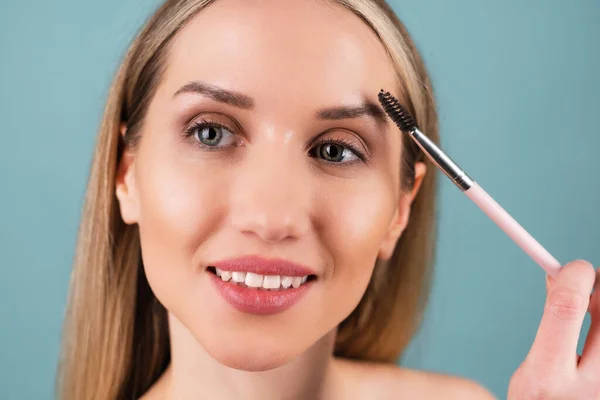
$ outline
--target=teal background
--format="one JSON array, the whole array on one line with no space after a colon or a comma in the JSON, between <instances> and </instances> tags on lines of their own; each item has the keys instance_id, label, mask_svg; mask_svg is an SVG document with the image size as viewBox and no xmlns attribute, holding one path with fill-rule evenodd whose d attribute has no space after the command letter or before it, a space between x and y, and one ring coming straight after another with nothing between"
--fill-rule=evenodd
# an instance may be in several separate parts
<instances>
[{"instance_id":1,"label":"teal background","mask_svg":"<svg viewBox=\"0 0 600 400\"><path fill-rule=\"evenodd\" d=\"M439 103L443 148L563 263L580 257L600 265L600 183L597 157L600 141L597 119L600 109L600 2L592 0L487 0L403 0L390 2L411 32L430 68ZM72 0L3 2L0 6L0 312L0 399L51 399L61 326L81 204L96 132L110 80L131 38L158 2L145 0L107 0L92 2ZM479 381L501 398L505 397L508 380L526 354L535 334L544 303L544 272L450 183L441 179L439 242L434 288L424 324L402 361L407 366L460 375Z\"/></svg>"}]
</instances>

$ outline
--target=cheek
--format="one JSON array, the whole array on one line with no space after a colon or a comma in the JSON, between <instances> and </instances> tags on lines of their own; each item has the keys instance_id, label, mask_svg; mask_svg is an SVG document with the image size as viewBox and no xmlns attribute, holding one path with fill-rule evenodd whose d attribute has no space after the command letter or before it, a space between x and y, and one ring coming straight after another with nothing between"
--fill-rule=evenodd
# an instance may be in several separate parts
<instances>
[{"instance_id":1,"label":"cheek","mask_svg":"<svg viewBox=\"0 0 600 400\"><path fill-rule=\"evenodd\" d=\"M175 305L179 294L196 290L193 285L199 272L199 267L195 259L199 238L209 237L216 227L222 211L219 207L219 182L227 182L226 177L206 176L212 172L201 169L201 163L192 163L171 154L167 151L153 151L148 144L146 153L140 149L136 173L136 178L140 209L139 229L144 267L149 282L158 299L168 308Z\"/></svg>"},{"instance_id":2,"label":"cheek","mask_svg":"<svg viewBox=\"0 0 600 400\"><path fill-rule=\"evenodd\" d=\"M377 257L380 246L387 233L387 229L394 211L394 194L387 182L378 179L364 181L348 190L341 190L324 196L327 203L325 208L328 212L326 241L328 249L333 253L333 263L334 267L326 290L330 293L330 297L340 299L345 297L346 302L336 301L329 301L332 307L341 308L336 312L350 313L356 306L362 297L370 280Z\"/></svg>"}]
</instances>

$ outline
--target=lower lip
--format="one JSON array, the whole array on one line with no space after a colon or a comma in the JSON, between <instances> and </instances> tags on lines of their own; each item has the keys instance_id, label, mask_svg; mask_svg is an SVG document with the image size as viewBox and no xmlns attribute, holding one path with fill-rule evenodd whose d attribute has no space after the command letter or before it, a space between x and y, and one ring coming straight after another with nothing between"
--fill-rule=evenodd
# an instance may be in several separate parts
<instances>
[{"instance_id":1,"label":"lower lip","mask_svg":"<svg viewBox=\"0 0 600 400\"><path fill-rule=\"evenodd\" d=\"M228 303L236 309L245 313L264 315L276 314L284 311L290 308L304 296L312 285L313 281L308 281L304 283L297 288L291 288L283 290L274 291L243 287L229 281L225 282L219 277L211 272L208 273L219 292Z\"/></svg>"}]
</instances>

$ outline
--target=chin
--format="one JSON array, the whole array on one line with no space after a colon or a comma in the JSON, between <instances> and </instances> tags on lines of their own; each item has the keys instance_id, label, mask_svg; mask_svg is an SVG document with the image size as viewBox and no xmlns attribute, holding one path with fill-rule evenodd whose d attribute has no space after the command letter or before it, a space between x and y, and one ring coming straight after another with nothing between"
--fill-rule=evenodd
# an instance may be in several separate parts
<instances>
[{"instance_id":1,"label":"chin","mask_svg":"<svg viewBox=\"0 0 600 400\"><path fill-rule=\"evenodd\" d=\"M253 346L249 344L246 347L243 342L239 345L228 348L222 345L212 346L206 346L205 349L214 359L223 365L234 369L253 372L267 371L284 365L290 362L296 356L290 352L280 348L271 348L269 349L258 346Z\"/></svg>"}]
</instances>

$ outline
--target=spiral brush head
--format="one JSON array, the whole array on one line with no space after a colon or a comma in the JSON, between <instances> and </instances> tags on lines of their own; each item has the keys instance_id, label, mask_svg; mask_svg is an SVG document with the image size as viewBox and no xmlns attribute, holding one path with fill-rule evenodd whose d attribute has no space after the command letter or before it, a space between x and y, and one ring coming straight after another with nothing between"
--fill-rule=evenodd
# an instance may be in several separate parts
<instances>
[{"instance_id":1,"label":"spiral brush head","mask_svg":"<svg viewBox=\"0 0 600 400\"><path fill-rule=\"evenodd\" d=\"M406 109L392 94L381 89L378 95L379 101L385 111L388 115L403 132L411 132L417 128L416 122Z\"/></svg>"}]
</instances>

